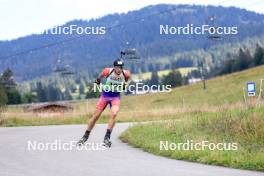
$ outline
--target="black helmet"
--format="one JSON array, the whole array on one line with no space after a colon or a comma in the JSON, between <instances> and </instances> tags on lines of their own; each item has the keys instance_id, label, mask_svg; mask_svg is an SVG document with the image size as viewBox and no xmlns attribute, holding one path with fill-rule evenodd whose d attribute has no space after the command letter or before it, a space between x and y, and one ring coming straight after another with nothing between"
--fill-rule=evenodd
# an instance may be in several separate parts
<instances>
[{"instance_id":1,"label":"black helmet","mask_svg":"<svg viewBox=\"0 0 264 176\"><path fill-rule=\"evenodd\" d=\"M118 59L113 62L113 66L117 66L123 68L124 64L123 60L119 59Z\"/></svg>"}]
</instances>

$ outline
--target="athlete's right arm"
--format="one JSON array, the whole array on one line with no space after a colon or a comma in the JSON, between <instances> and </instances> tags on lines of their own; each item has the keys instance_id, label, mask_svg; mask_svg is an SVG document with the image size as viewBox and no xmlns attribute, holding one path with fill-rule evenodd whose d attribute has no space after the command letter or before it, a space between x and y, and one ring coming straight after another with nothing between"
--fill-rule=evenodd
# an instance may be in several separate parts
<instances>
[{"instance_id":1,"label":"athlete's right arm","mask_svg":"<svg viewBox=\"0 0 264 176\"><path fill-rule=\"evenodd\" d=\"M102 72L101 72L99 76L95 81L96 84L100 84L100 83L103 78L108 76L110 72L110 68L104 68Z\"/></svg>"}]
</instances>

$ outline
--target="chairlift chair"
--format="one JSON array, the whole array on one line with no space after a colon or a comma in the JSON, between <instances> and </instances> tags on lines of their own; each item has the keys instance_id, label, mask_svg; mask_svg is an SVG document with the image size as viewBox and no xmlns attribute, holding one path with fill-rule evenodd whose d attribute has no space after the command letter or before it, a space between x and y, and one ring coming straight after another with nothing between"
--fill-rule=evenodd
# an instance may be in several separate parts
<instances>
[{"instance_id":1,"label":"chairlift chair","mask_svg":"<svg viewBox=\"0 0 264 176\"><path fill-rule=\"evenodd\" d=\"M14 80L14 78L9 79L11 80L0 80L0 85L2 85L7 88L17 87L15 86L17 85L16 82Z\"/></svg>"},{"instance_id":2,"label":"chairlift chair","mask_svg":"<svg viewBox=\"0 0 264 176\"><path fill-rule=\"evenodd\" d=\"M128 48L130 49L123 50L120 52L121 58L126 59L137 59L135 60L139 59L140 59L140 58L139 54L135 48Z\"/></svg>"}]
</instances>

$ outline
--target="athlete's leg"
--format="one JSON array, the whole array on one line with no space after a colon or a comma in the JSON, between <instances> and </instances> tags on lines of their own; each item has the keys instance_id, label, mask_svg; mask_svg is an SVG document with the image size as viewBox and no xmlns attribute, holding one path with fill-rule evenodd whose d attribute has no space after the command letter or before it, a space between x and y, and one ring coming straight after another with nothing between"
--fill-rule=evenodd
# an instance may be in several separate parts
<instances>
[{"instance_id":1,"label":"athlete's leg","mask_svg":"<svg viewBox=\"0 0 264 176\"><path fill-rule=\"evenodd\" d=\"M109 120L107 130L105 136L104 140L105 138L105 140L108 139L109 141L111 134L111 133L114 127L116 119L117 114L119 110L120 104L120 98L116 98L112 100L111 103L111 118Z\"/></svg>"},{"instance_id":2,"label":"athlete's leg","mask_svg":"<svg viewBox=\"0 0 264 176\"><path fill-rule=\"evenodd\" d=\"M82 138L78 143L79 145L85 143L89 137L90 133L94 126L96 122L99 118L101 114L105 108L108 103L108 100L106 99L102 96L101 96L96 106L96 110L93 115L88 121L87 129L86 129L85 133Z\"/></svg>"},{"instance_id":3,"label":"athlete's leg","mask_svg":"<svg viewBox=\"0 0 264 176\"><path fill-rule=\"evenodd\" d=\"M96 109L96 110L92 116L88 121L87 130L90 131L92 130L97 120L98 120L100 116L103 111L104 110L98 109Z\"/></svg>"},{"instance_id":4,"label":"athlete's leg","mask_svg":"<svg viewBox=\"0 0 264 176\"><path fill-rule=\"evenodd\" d=\"M88 121L87 130L85 130L89 133L93 128L96 122L99 118L101 114L102 113L109 102L109 100L102 95L100 96L102 97L100 97L98 102L96 106L96 110L93 115Z\"/></svg>"},{"instance_id":5,"label":"athlete's leg","mask_svg":"<svg viewBox=\"0 0 264 176\"><path fill-rule=\"evenodd\" d=\"M116 119L117 114L119 110L119 105L112 105L111 112L111 118L109 120L107 129L108 129L112 130L114 127Z\"/></svg>"}]
</instances>

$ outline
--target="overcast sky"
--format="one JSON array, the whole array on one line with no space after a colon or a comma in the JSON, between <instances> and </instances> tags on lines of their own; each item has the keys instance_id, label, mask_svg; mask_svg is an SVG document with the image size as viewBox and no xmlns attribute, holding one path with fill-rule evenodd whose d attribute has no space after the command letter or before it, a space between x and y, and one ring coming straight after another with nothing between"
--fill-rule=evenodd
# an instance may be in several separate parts
<instances>
[{"instance_id":1,"label":"overcast sky","mask_svg":"<svg viewBox=\"0 0 264 176\"><path fill-rule=\"evenodd\" d=\"M0 0L0 40L7 40L43 31L56 25L60 25L74 19L87 19L99 17L108 14L118 12L125 12L138 9L148 5L153 5L161 3L180 4L201 4L205 5L209 4L213 5L234 6L247 9L253 11L264 14L264 0Z\"/></svg>"}]
</instances>

